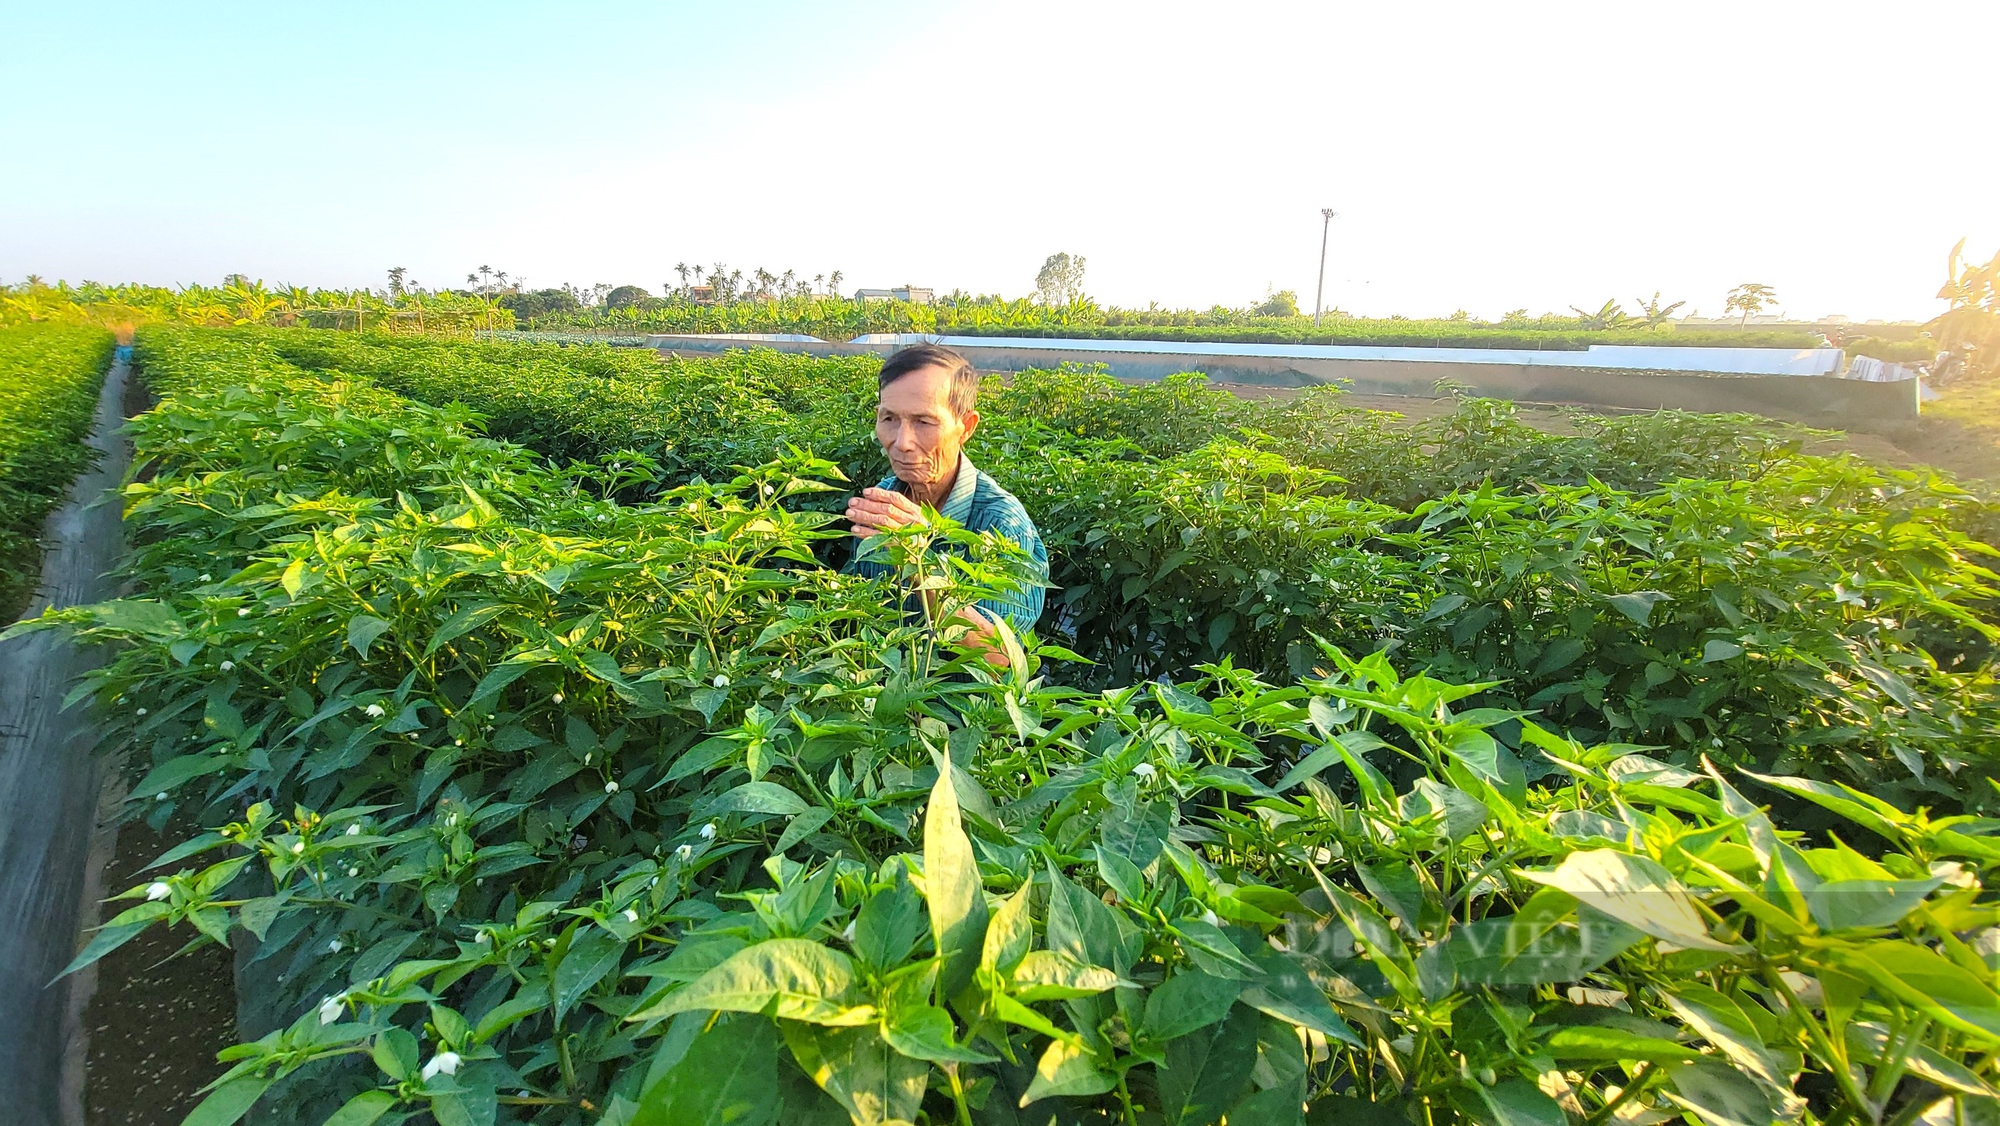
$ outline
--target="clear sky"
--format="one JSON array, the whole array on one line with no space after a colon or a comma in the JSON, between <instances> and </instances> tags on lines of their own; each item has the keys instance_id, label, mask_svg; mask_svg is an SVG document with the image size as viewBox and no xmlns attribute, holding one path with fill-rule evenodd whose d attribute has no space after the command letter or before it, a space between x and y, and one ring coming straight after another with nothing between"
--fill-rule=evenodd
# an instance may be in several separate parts
<instances>
[{"instance_id":1,"label":"clear sky","mask_svg":"<svg viewBox=\"0 0 2000 1126\"><path fill-rule=\"evenodd\" d=\"M1274 287L1312 298L1323 207L1334 207L1326 303L1369 315L1560 310L1659 292L1712 316L1737 282L1774 284L1789 315L1909 318L1933 316L1947 250L1963 235L1982 259L2000 245L2000 153L1988 90L2000 16L1995 1L1672 3L1014 3L268 4L13 3L0 16L0 276L185 283L240 272L274 283L380 286L390 265L438 287L485 263L542 284L638 283L657 291L679 261L845 274L844 288L912 284L1023 296L1049 252L1086 256L1088 292L1121 305L1245 305Z\"/></svg>"}]
</instances>

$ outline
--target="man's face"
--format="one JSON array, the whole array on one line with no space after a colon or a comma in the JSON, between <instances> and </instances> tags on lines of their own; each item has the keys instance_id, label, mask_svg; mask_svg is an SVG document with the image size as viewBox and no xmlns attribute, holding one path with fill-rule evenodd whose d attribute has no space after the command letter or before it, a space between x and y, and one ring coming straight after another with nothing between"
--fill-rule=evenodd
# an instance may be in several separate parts
<instances>
[{"instance_id":1,"label":"man's face","mask_svg":"<svg viewBox=\"0 0 2000 1126\"><path fill-rule=\"evenodd\" d=\"M921 486L938 484L955 472L964 443L976 429L980 417L975 411L960 417L948 403L951 381L945 368L933 366L912 371L880 390L875 435L890 460L895 475L907 484Z\"/></svg>"}]
</instances>

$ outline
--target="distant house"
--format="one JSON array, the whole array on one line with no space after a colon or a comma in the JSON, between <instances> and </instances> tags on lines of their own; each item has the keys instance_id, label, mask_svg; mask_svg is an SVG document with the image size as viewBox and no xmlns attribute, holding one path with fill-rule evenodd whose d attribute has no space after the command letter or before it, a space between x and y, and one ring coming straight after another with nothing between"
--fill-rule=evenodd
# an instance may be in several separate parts
<instances>
[{"instance_id":1,"label":"distant house","mask_svg":"<svg viewBox=\"0 0 2000 1126\"><path fill-rule=\"evenodd\" d=\"M864 302L870 299L895 300L910 303L930 305L935 303L934 291L929 288L906 286L893 289L858 289L855 294L855 300Z\"/></svg>"},{"instance_id":2,"label":"distant house","mask_svg":"<svg viewBox=\"0 0 2000 1126\"><path fill-rule=\"evenodd\" d=\"M695 303L704 304L713 303L715 296L714 287L709 285L695 285L686 289L686 294L689 300Z\"/></svg>"}]
</instances>

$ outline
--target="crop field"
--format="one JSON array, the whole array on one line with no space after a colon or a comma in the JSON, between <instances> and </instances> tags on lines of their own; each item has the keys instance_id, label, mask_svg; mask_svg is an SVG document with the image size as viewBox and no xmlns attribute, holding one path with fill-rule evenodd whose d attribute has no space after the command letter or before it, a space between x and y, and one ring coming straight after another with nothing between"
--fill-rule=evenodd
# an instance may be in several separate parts
<instances>
[{"instance_id":1,"label":"crop field","mask_svg":"<svg viewBox=\"0 0 2000 1126\"><path fill-rule=\"evenodd\" d=\"M98 329L36 325L0 328L0 612L10 622L32 595L40 575L40 537L43 521L88 458L82 441L89 431L101 381L111 357L112 333Z\"/></svg>"},{"instance_id":2,"label":"crop field","mask_svg":"<svg viewBox=\"0 0 2000 1126\"><path fill-rule=\"evenodd\" d=\"M1580 416L1556 436L1489 399L1393 428L1329 391L1251 402L1184 376L1136 388L1075 368L988 382L970 456L1025 503L1051 550L1050 608L1035 636L1008 636L1004 671L901 608L911 586L961 607L1023 578L1019 548L947 526L897 534L895 578L845 576L844 497L885 470L871 436L876 362L751 352L670 360L643 351L275 328L142 328L135 363L159 405L135 420L124 599L23 622L113 647L82 690L107 745L126 749L134 819L208 827L167 853L76 958L80 968L144 933L239 946L244 1040L189 1122L585 1126L806 1123L1070 1124L1974 1122L2000 1115L2000 835L2000 596L1991 502L1932 474L1803 453L1813 435L1745 417ZM43 373L101 370L108 336L0 336Z\"/></svg>"}]
</instances>

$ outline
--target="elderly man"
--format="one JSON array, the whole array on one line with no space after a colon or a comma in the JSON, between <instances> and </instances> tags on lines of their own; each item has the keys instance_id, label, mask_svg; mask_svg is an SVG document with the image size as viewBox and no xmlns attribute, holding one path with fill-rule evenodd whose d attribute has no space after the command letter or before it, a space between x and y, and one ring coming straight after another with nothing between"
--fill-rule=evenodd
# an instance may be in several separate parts
<instances>
[{"instance_id":1,"label":"elderly man","mask_svg":"<svg viewBox=\"0 0 2000 1126\"><path fill-rule=\"evenodd\" d=\"M999 533L1025 549L1037 572L1028 590L976 603L970 643L978 648L992 634L992 619L1004 619L1017 632L1031 628L1041 616L1047 572L1047 554L1037 529L1019 501L971 463L962 449L981 421L975 403L980 379L966 358L942 346L923 344L899 350L884 363L879 376L875 436L891 463L893 475L849 501L847 515L860 542L848 570L871 577L893 572L888 563L869 558L867 539L882 530L923 523L926 506L972 531ZM989 662L1005 664L1004 657L989 649Z\"/></svg>"}]
</instances>

